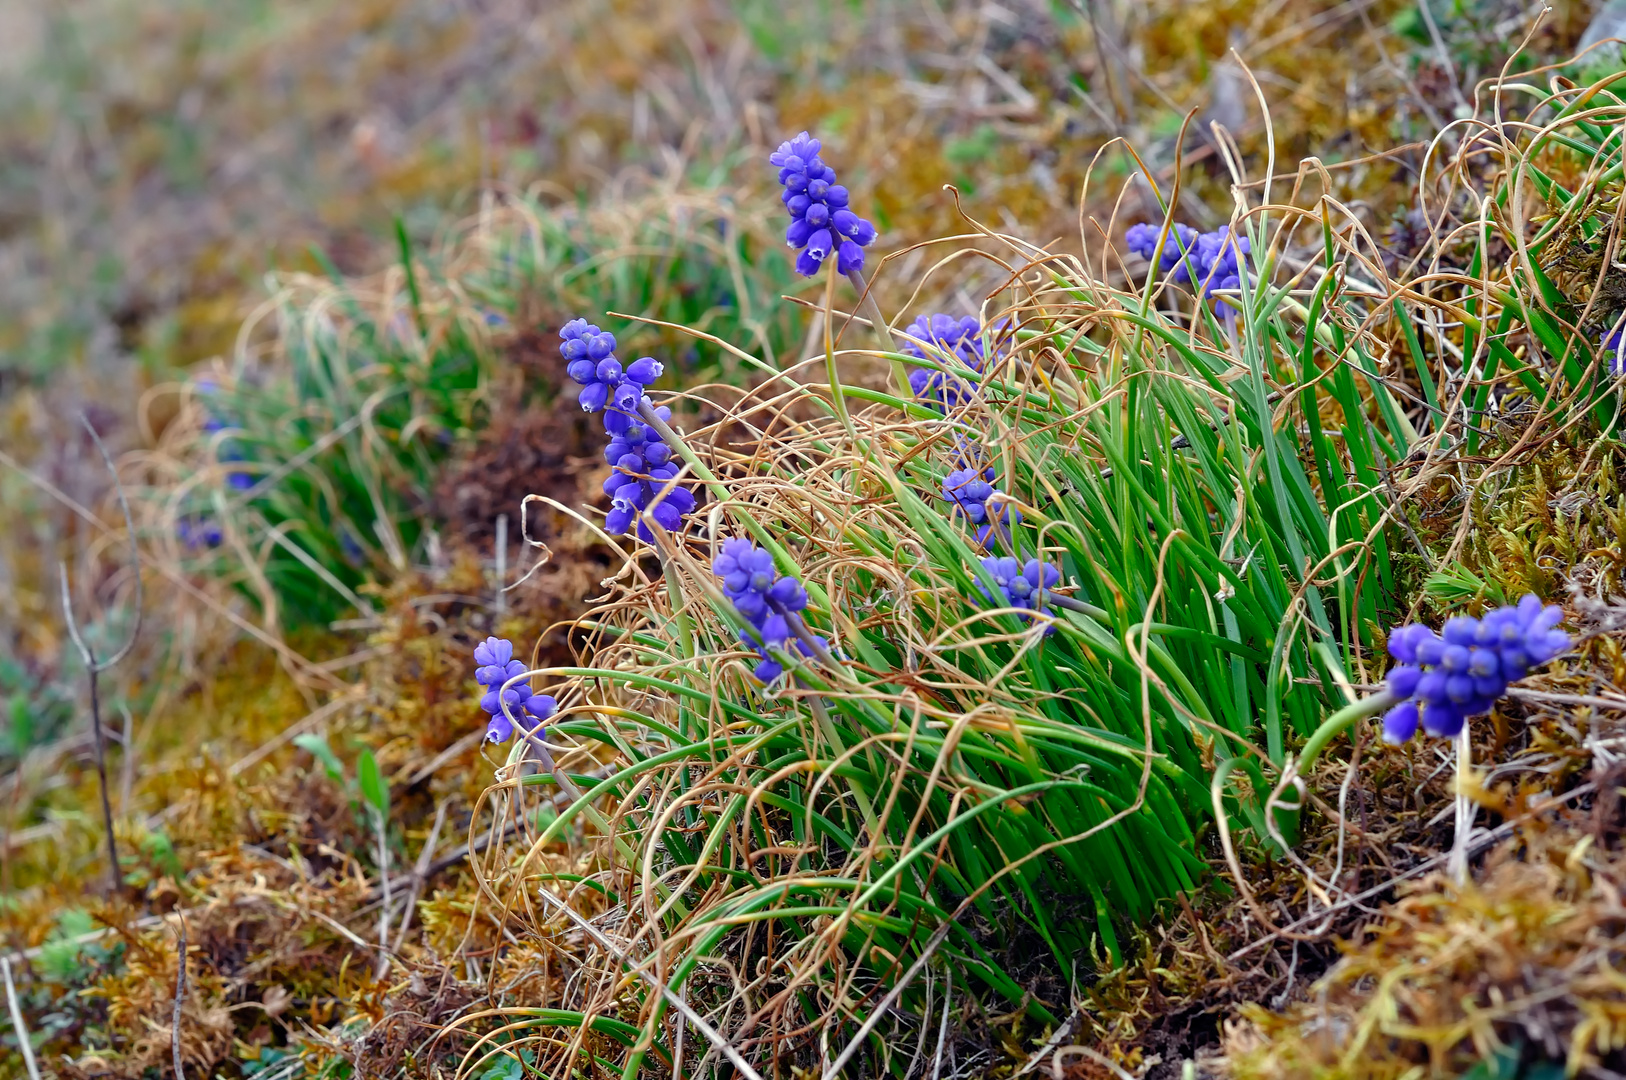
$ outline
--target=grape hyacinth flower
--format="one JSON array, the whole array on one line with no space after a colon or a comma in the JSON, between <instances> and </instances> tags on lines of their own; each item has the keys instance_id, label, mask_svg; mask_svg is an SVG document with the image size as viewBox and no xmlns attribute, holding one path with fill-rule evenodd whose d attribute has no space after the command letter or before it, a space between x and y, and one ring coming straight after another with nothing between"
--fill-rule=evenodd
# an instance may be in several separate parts
<instances>
[{"instance_id":1,"label":"grape hyacinth flower","mask_svg":"<svg viewBox=\"0 0 1626 1080\"><path fill-rule=\"evenodd\" d=\"M1173 224L1158 262L1159 273L1167 273L1172 269L1171 280L1180 283L1194 283L1200 287L1200 296L1205 296L1216 290L1234 290L1240 288L1247 257L1251 252L1251 244L1247 236L1233 235L1228 225L1204 234L1189 226ZM1160 226L1148 223L1141 223L1130 227L1126 234L1126 245L1151 263ZM1232 307L1223 300L1218 300L1216 310L1221 317L1234 314Z\"/></svg>"},{"instance_id":2,"label":"grape hyacinth flower","mask_svg":"<svg viewBox=\"0 0 1626 1080\"><path fill-rule=\"evenodd\" d=\"M920 358L940 361L942 355L951 355L973 371L981 373L985 359L980 322L969 316L958 319L946 314L917 317L907 329L900 352ZM975 391L973 386L960 378L941 371L922 368L911 368L907 378L915 396L945 410L952 410L970 400ZM927 355L926 345L935 348L937 355Z\"/></svg>"},{"instance_id":3,"label":"grape hyacinth flower","mask_svg":"<svg viewBox=\"0 0 1626 1080\"><path fill-rule=\"evenodd\" d=\"M196 549L200 547L216 547L223 541L223 532L218 522L207 518L194 522L181 518L176 521L176 531L178 539L189 549Z\"/></svg>"},{"instance_id":4,"label":"grape hyacinth flower","mask_svg":"<svg viewBox=\"0 0 1626 1080\"><path fill-rule=\"evenodd\" d=\"M491 716L486 733L487 742L504 743L513 733L514 725L510 715L529 733L542 734L540 726L557 712L557 702L552 696L534 694L527 682L518 682L504 690L504 683L527 672L525 663L513 658L513 644L505 639L489 637L474 649L474 658L477 665L476 681L487 690L480 699L480 707Z\"/></svg>"},{"instance_id":5,"label":"grape hyacinth flower","mask_svg":"<svg viewBox=\"0 0 1626 1080\"><path fill-rule=\"evenodd\" d=\"M1170 227L1157 263L1159 273L1167 273L1174 268L1174 281L1181 282L1189 280L1188 261L1195 249L1199 234L1195 228L1174 222ZM1152 223L1139 223L1128 227L1125 238L1127 247L1149 262L1153 262L1161 227Z\"/></svg>"},{"instance_id":6,"label":"grape hyacinth flower","mask_svg":"<svg viewBox=\"0 0 1626 1080\"><path fill-rule=\"evenodd\" d=\"M986 548L997 527L1004 527L1020 521L1020 515L1000 500L988 505L993 496L1003 494L994 486L995 472L991 466L980 471L973 469L960 469L950 473L945 479L942 488L943 497L972 524L980 527L976 534L977 542Z\"/></svg>"},{"instance_id":7,"label":"grape hyacinth flower","mask_svg":"<svg viewBox=\"0 0 1626 1080\"><path fill-rule=\"evenodd\" d=\"M253 475L245 471L237 470L230 470L227 474L228 484L236 490L246 490L254 486L255 482ZM228 442L220 448L218 455L219 460L223 462L241 462L249 460L242 450L233 443Z\"/></svg>"},{"instance_id":8,"label":"grape hyacinth flower","mask_svg":"<svg viewBox=\"0 0 1626 1080\"><path fill-rule=\"evenodd\" d=\"M1247 236L1234 236L1227 226L1198 236L1196 257L1197 281L1201 284L1205 295L1212 290L1236 290L1241 288L1241 275L1245 268L1246 257L1251 251L1251 244ZM1234 309L1222 299L1216 302L1216 313L1223 317L1234 314Z\"/></svg>"},{"instance_id":9,"label":"grape hyacinth flower","mask_svg":"<svg viewBox=\"0 0 1626 1080\"><path fill-rule=\"evenodd\" d=\"M787 245L801 250L795 264L798 273L809 278L817 274L830 255L835 254L838 272L845 274L863 270L864 248L876 238L874 225L852 213L846 188L835 183L836 173L819 159L821 143L805 131L785 142L768 158L771 165L778 167L778 180L783 189L781 198L793 220L786 232Z\"/></svg>"},{"instance_id":10,"label":"grape hyacinth flower","mask_svg":"<svg viewBox=\"0 0 1626 1080\"><path fill-rule=\"evenodd\" d=\"M1404 699L1383 716L1383 741L1398 745L1412 739L1420 725L1428 735L1448 739L1459 734L1467 717L1487 712L1513 682L1564 652L1572 642L1567 634L1555 628L1563 617L1560 607L1543 605L1535 595L1525 595L1517 605L1498 608L1479 618L1460 616L1448 620L1439 635L1421 624L1411 624L1392 631L1387 650L1399 663L1385 678L1390 693Z\"/></svg>"},{"instance_id":11,"label":"grape hyacinth flower","mask_svg":"<svg viewBox=\"0 0 1626 1080\"><path fill-rule=\"evenodd\" d=\"M560 354L566 360L568 376L583 387L577 399L585 412L604 412L605 429L613 435L625 431L645 397L646 388L663 373L663 364L651 357L643 357L624 368L614 354L617 344L614 335L578 317L560 329Z\"/></svg>"},{"instance_id":12,"label":"grape hyacinth flower","mask_svg":"<svg viewBox=\"0 0 1626 1080\"><path fill-rule=\"evenodd\" d=\"M638 419L630 418L619 433L612 432L604 454L615 469L603 484L604 490L613 500L604 527L613 535L627 533L636 524L637 537L653 544L654 538L643 518L647 510L660 527L670 532L679 531L684 517L697 505L693 492L677 485L663 495L659 494L678 474L679 468L672 460L673 450L653 427ZM670 421L671 409L661 406L652 410L663 422Z\"/></svg>"},{"instance_id":13,"label":"grape hyacinth flower","mask_svg":"<svg viewBox=\"0 0 1626 1080\"><path fill-rule=\"evenodd\" d=\"M202 429L205 434L213 436L231 426L208 405L208 401L219 392L219 386L212 379L202 378L194 384L199 396L203 399L205 416ZM224 463L237 462L249 460L241 448L232 439L224 439L217 448L217 460ZM248 490L256 482L250 473L238 470L228 470L227 483L236 490Z\"/></svg>"},{"instance_id":14,"label":"grape hyacinth flower","mask_svg":"<svg viewBox=\"0 0 1626 1080\"><path fill-rule=\"evenodd\" d=\"M1617 377L1626 376L1626 349L1622 348L1623 340L1626 336L1626 328L1621 328L1605 335L1601 343L1601 347L1604 352L1609 372Z\"/></svg>"},{"instance_id":15,"label":"grape hyacinth flower","mask_svg":"<svg viewBox=\"0 0 1626 1080\"><path fill-rule=\"evenodd\" d=\"M1046 604L1051 598L1045 594L1060 582L1060 569L1036 558L1028 559L1025 564L1012 557L989 557L982 559L982 567L995 586L995 592L990 592L985 581L978 579L978 590L991 606L1015 608L1048 616L1053 614ZM1054 632L1054 626L1046 628L1046 634Z\"/></svg>"},{"instance_id":16,"label":"grape hyacinth flower","mask_svg":"<svg viewBox=\"0 0 1626 1080\"><path fill-rule=\"evenodd\" d=\"M772 554L743 538L732 538L723 542L721 553L713 561L713 572L722 580L724 593L755 631L742 630L739 636L743 645L757 650L760 660L753 673L763 683L771 682L783 672L783 666L768 653L771 646L808 656L828 648L824 638L808 634L799 614L808 604L808 594L797 577L777 574Z\"/></svg>"}]
</instances>

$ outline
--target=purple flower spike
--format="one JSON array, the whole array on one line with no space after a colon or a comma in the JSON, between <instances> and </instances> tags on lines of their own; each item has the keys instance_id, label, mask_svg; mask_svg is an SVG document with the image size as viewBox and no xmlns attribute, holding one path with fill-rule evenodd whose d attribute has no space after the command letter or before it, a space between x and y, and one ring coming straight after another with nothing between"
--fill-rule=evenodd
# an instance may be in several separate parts
<instances>
[{"instance_id":1,"label":"purple flower spike","mask_svg":"<svg viewBox=\"0 0 1626 1080\"><path fill-rule=\"evenodd\" d=\"M982 566L987 576L993 580L995 591L990 592L985 582L979 578L978 589L986 603L995 607L1011 607L1048 616L1054 613L1045 605L1045 593L1059 583L1061 576L1059 568L1034 558L1023 564L1013 557L989 557L982 559ZM1054 633L1054 626L1046 626L1045 634Z\"/></svg>"},{"instance_id":2,"label":"purple flower spike","mask_svg":"<svg viewBox=\"0 0 1626 1080\"><path fill-rule=\"evenodd\" d=\"M1606 333L1602 340L1601 345L1609 372L1617 377L1626 376L1626 349L1623 349L1623 339L1626 339L1626 327Z\"/></svg>"},{"instance_id":3,"label":"purple flower spike","mask_svg":"<svg viewBox=\"0 0 1626 1080\"><path fill-rule=\"evenodd\" d=\"M1390 709L1383 717L1383 741L1391 745L1401 745L1415 736L1419 725L1419 707L1416 701L1406 700Z\"/></svg>"},{"instance_id":4,"label":"purple flower spike","mask_svg":"<svg viewBox=\"0 0 1626 1080\"><path fill-rule=\"evenodd\" d=\"M487 726L486 739L500 744L512 736L514 724L509 714L527 731L541 732L538 726L556 713L558 703L551 695L535 695L526 681L516 681L506 686L512 680L519 680L528 670L523 662L513 658L513 644L505 639L490 637L475 647L474 658L477 665L476 680L486 692L479 699L480 708L491 716Z\"/></svg>"},{"instance_id":5,"label":"purple flower spike","mask_svg":"<svg viewBox=\"0 0 1626 1080\"><path fill-rule=\"evenodd\" d=\"M946 314L917 317L905 332L905 340L900 349L905 354L941 363L945 355L953 356L973 371L980 373L984 370L985 357L980 322L969 316L958 319ZM912 368L909 373L910 386L916 397L942 410L953 410L971 400L976 390L975 386L958 377L940 371L923 368Z\"/></svg>"},{"instance_id":6,"label":"purple flower spike","mask_svg":"<svg viewBox=\"0 0 1626 1080\"><path fill-rule=\"evenodd\" d=\"M500 710L494 712L487 726L486 735L486 741L494 743L504 743L510 738L513 732L513 725Z\"/></svg>"},{"instance_id":7,"label":"purple flower spike","mask_svg":"<svg viewBox=\"0 0 1626 1080\"><path fill-rule=\"evenodd\" d=\"M635 530L640 539L653 544L654 537L642 515L647 511L657 525L669 532L680 531L684 517L694 509L697 500L687 487L677 486L662 496L659 491L680 472L673 459L676 449L667 444L655 428L645 423L636 409L648 400L641 395L641 386L620 389L634 404L607 410L605 416L608 439L605 450L606 460L615 468L604 483L604 491L613 499L605 524L606 532L617 535ZM626 378L660 375L661 365L651 358L643 358L627 368ZM662 422L670 421L671 409L661 406L653 411Z\"/></svg>"},{"instance_id":8,"label":"purple flower spike","mask_svg":"<svg viewBox=\"0 0 1626 1080\"><path fill-rule=\"evenodd\" d=\"M986 548L994 536L997 527L1007 527L1021 520L1021 515L1001 500L990 503L994 496L1002 493L992 484L996 474L991 466L982 470L962 469L951 472L945 479L942 489L944 499L950 502L957 512L978 528L976 534L977 542Z\"/></svg>"},{"instance_id":9,"label":"purple flower spike","mask_svg":"<svg viewBox=\"0 0 1626 1080\"><path fill-rule=\"evenodd\" d=\"M510 641L492 636L476 647L474 654L475 662L483 667L494 665L505 665L513 656L513 647Z\"/></svg>"},{"instance_id":10,"label":"purple flower spike","mask_svg":"<svg viewBox=\"0 0 1626 1080\"><path fill-rule=\"evenodd\" d=\"M1527 594L1517 605L1499 608L1478 619L1461 615L1446 622L1439 637L1425 626L1413 624L1391 631L1387 649L1401 664L1390 670L1386 679L1390 693L1405 700L1384 718L1384 738L1391 742L1406 742L1420 725L1429 736L1447 738L1457 737L1468 717L1488 712L1504 694L1509 683L1523 677L1532 668L1548 662L1569 648L1572 640L1555 626L1562 620L1561 608L1542 605L1537 597Z\"/></svg>"},{"instance_id":11,"label":"purple flower spike","mask_svg":"<svg viewBox=\"0 0 1626 1080\"><path fill-rule=\"evenodd\" d=\"M1176 223L1171 225L1157 260L1159 273L1166 273L1174 269L1174 280L1181 282L1190 281L1190 267L1199 235L1196 229L1186 225ZM1126 233L1126 245L1149 262L1153 261L1161 226L1154 223L1140 223L1130 227Z\"/></svg>"},{"instance_id":12,"label":"purple flower spike","mask_svg":"<svg viewBox=\"0 0 1626 1080\"><path fill-rule=\"evenodd\" d=\"M1388 674L1386 681L1390 691L1400 698L1404 699L1409 698L1415 693L1417 685L1423 674L1422 670L1418 667L1410 665L1403 665L1392 669Z\"/></svg>"},{"instance_id":13,"label":"purple flower spike","mask_svg":"<svg viewBox=\"0 0 1626 1080\"><path fill-rule=\"evenodd\" d=\"M642 399L646 388L662 374L663 366L651 357L640 358L624 369L615 355L616 337L579 317L567 323L560 330L560 354L567 363L567 374L582 387L578 399L585 412L606 411L606 427L613 432L623 430Z\"/></svg>"},{"instance_id":14,"label":"purple flower spike","mask_svg":"<svg viewBox=\"0 0 1626 1080\"><path fill-rule=\"evenodd\" d=\"M876 238L874 226L848 209L849 195L845 188L835 183L835 171L820 160L821 143L805 131L783 144L768 159L777 168L783 201L793 220L785 233L788 246L801 249L796 261L797 272L811 278L833 254L837 259L837 270L844 274L863 270L865 248Z\"/></svg>"},{"instance_id":15,"label":"purple flower spike","mask_svg":"<svg viewBox=\"0 0 1626 1080\"><path fill-rule=\"evenodd\" d=\"M1192 227L1176 223L1171 226L1160 254L1156 252L1157 238L1161 230L1159 224L1141 223L1130 227L1125 235L1126 246L1149 262L1156 260L1158 273L1168 274L1177 283L1197 285L1199 296L1209 296L1214 290L1240 290L1242 277L1247 271L1247 258L1251 253L1251 244L1247 236L1233 235L1228 226L1206 233L1200 233ZM1223 299L1216 303L1216 312L1222 317L1236 313Z\"/></svg>"},{"instance_id":16,"label":"purple flower spike","mask_svg":"<svg viewBox=\"0 0 1626 1080\"><path fill-rule=\"evenodd\" d=\"M743 538L726 539L713 564L713 572L722 582L724 593L752 629L740 631L740 641L748 648L756 649L761 659L753 672L761 682L770 683L783 672L783 666L769 654L769 646L778 647L806 657L827 647L824 637L810 636L817 649L810 652L798 614L808 606L808 594L796 576L778 574L772 554Z\"/></svg>"},{"instance_id":17,"label":"purple flower spike","mask_svg":"<svg viewBox=\"0 0 1626 1080\"><path fill-rule=\"evenodd\" d=\"M195 523L184 518L176 521L176 535L186 547L193 550L203 547L214 548L223 541L223 533L219 524L207 518Z\"/></svg>"}]
</instances>

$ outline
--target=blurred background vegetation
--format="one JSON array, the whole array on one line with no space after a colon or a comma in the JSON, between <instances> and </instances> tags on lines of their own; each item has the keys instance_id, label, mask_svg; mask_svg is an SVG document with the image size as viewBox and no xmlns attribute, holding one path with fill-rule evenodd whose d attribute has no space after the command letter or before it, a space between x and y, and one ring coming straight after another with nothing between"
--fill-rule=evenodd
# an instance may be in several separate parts
<instances>
[{"instance_id":1,"label":"blurred background vegetation","mask_svg":"<svg viewBox=\"0 0 1626 1080\"><path fill-rule=\"evenodd\" d=\"M118 450L159 440L178 403L156 400L144 432L132 403L210 358L232 360L245 319L297 273L365 275L432 248L496 195L525 195L556 217L597 211L600 223L654 191L699 190L750 219L773 209L761 153L785 135L811 126L843 161L843 178L888 243L968 231L961 215L1050 242L1077 235L1080 185L1097 151L1121 135L1162 183L1182 164L1181 214L1203 228L1229 215L1228 176L1208 122L1222 122L1252 160L1272 136L1278 163L1315 155L1338 170L1344 199L1365 208L1375 234L1397 233L1397 259L1407 252L1406 200L1425 142L1503 59L1525 13L1513 0L1439 2L1432 34L1413 3L1216 2L822 0L785 6L765 0L490 2L375 0L354 4L87 0L42 6L7 0L0 18L0 320L0 446L86 505L106 491L86 441L59 430L58 419L86 409ZM58 651L41 586L55 557L28 543L0 560L0 636L18 657L48 664ZM0 482L21 519L71 544L82 522L10 472ZM1573 47L1591 13L1587 3L1559 2L1543 22L1521 64ZM768 232L753 266L764 294L792 287ZM1101 161L1098 176L1126 177L1138 164L1116 148ZM942 279L946 295L968 308L975 283ZM896 289L926 257L916 251L880 289ZM1269 133L1236 49L1273 113ZM1367 155L1415 141L1414 150L1364 165ZM718 297L687 299L688 316ZM1124 214L1146 215L1146 191Z\"/></svg>"}]
</instances>

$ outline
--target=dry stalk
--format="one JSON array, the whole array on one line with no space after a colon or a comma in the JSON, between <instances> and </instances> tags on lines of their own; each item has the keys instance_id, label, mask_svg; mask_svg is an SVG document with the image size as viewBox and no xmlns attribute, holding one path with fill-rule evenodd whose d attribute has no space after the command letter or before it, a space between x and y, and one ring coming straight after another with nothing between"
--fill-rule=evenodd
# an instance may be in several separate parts
<instances>
[{"instance_id":1,"label":"dry stalk","mask_svg":"<svg viewBox=\"0 0 1626 1080\"><path fill-rule=\"evenodd\" d=\"M122 873L118 856L108 784L98 685L98 676L120 662L132 649L140 632L142 617L142 593L141 560L132 517L120 477L99 435L86 416L81 415L81 421L93 440L113 480L128 532L135 593L134 601L135 619L128 640L108 658L99 660L82 635L74 614L66 564L59 564L63 610L68 630L87 670L95 760L98 772L100 798L107 844L109 894L116 894L122 886ZM124 751L127 757L131 751L127 746Z\"/></svg>"}]
</instances>

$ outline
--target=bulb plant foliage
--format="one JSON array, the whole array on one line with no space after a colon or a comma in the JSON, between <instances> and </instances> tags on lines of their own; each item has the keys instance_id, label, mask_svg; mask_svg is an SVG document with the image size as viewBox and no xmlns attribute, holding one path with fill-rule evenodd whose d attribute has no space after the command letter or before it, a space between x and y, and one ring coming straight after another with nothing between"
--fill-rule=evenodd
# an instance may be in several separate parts
<instances>
[{"instance_id":1,"label":"bulb plant foliage","mask_svg":"<svg viewBox=\"0 0 1626 1080\"><path fill-rule=\"evenodd\" d=\"M184 394L192 422L175 448L174 480L156 491L154 513L182 560L239 586L273 623L324 622L365 609L364 587L427 560L435 528L433 486L440 464L491 415L496 374L520 317L539 295L558 305L635 313L704 330L728 345L775 359L796 335L793 314L768 304L794 280L767 219L742 212L721 192L660 192L603 209L560 210L520 196L435 250L415 248L401 231L399 265L367 281L292 273L244 336L245 348L216 374L192 381ZM615 408L609 397L659 373L661 365L650 359L577 382L584 405L602 393L594 409ZM685 365L734 377L730 354L707 341L679 356ZM574 369L532 390L545 395L564 392L577 373ZM629 425L617 434L635 442L643 433Z\"/></svg>"},{"instance_id":2,"label":"bulb plant foliage","mask_svg":"<svg viewBox=\"0 0 1626 1080\"><path fill-rule=\"evenodd\" d=\"M632 368L604 375L605 332L581 324L583 407L618 409L605 531L624 536L627 570L585 619L584 666L530 672L559 702L547 730L553 761L581 794L529 842L523 863L533 887L546 850L581 824L595 850L594 889L616 899L621 983L636 999L583 996L574 1019L535 1020L537 1053L559 1067L584 1044L552 1032L612 1012L639 1029L614 1062L630 1078L649 1062L671 1069L680 1022L630 962L717 1022L719 1035L754 1065L827 1063L852 1039L865 1076L904 1069L896 1048L924 1035L948 985L1056 1021L1009 955L1060 974L1122 961L1125 930L1208 874L1197 837L1217 812L1255 844L1270 842L1262 799L1297 747L1347 704L1339 687L1357 681L1396 597L1385 527L1386 474L1411 453L1419 432L1381 374L1370 299L1342 288L1342 236L1318 216L1256 206L1213 234L1163 226L1133 231L1126 246L1160 257L1144 288L1125 292L1104 279L1121 254L1055 255L1012 240L1004 254L1019 272L976 313L922 313L887 356L912 375L894 391L776 374L685 431ZM810 221L812 205L850 205L805 134L774 154L795 223ZM802 272L845 274L869 235L842 218L828 241L791 226ZM1224 270L1228 310L1202 298L1155 302L1162 280L1180 269L1198 284ZM1310 251L1319 274L1275 282L1276 251ZM657 498L693 488L707 506L662 514ZM1217 767L1252 781L1212 792ZM558 777L517 771L514 786L553 785ZM1551 631L1550 615L1520 621L1525 635ZM618 765L608 778L585 775L607 753ZM544 889L576 888L541 874Z\"/></svg>"}]
</instances>

